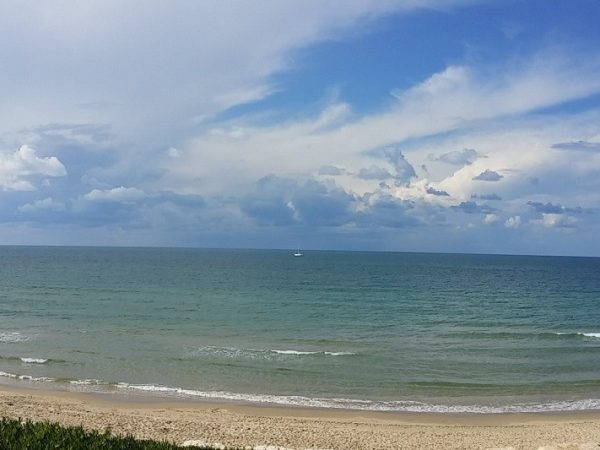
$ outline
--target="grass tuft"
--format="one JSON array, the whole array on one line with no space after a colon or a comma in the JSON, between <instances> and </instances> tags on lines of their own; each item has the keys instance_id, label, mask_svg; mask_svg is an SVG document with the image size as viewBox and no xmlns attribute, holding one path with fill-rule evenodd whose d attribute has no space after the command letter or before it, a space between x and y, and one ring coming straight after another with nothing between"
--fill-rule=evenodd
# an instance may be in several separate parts
<instances>
[{"instance_id":1,"label":"grass tuft","mask_svg":"<svg viewBox=\"0 0 600 450\"><path fill-rule=\"evenodd\" d=\"M82 427L64 427L57 423L24 421L6 418L1 418L0 423L0 449L5 450L126 450L174 450L184 448L174 444L150 440L139 440L129 436L121 437L112 435L109 430L102 432L86 430ZM185 447L189 450L213 450L213 447L197 447Z\"/></svg>"}]
</instances>

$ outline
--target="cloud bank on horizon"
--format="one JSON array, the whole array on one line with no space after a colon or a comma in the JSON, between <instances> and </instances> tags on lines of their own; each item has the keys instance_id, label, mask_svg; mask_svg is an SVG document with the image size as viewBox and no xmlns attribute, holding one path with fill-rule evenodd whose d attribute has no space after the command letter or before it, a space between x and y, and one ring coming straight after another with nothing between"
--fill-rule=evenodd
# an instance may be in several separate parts
<instances>
[{"instance_id":1,"label":"cloud bank on horizon","mask_svg":"<svg viewBox=\"0 0 600 450\"><path fill-rule=\"evenodd\" d=\"M5 2L0 5L1 54L0 89L0 244L150 245L434 251L591 255L600 256L600 31L600 3L588 0L558 0L550 6L542 0L505 2L468 0L344 1L264 1L258 2L57 2Z\"/></svg>"}]
</instances>

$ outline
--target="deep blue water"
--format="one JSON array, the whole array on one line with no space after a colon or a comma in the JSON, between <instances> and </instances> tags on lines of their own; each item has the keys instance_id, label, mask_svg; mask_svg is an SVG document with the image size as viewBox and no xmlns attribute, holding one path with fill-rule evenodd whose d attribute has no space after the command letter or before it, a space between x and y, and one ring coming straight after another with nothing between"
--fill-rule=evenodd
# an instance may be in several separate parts
<instances>
[{"instance_id":1,"label":"deep blue water","mask_svg":"<svg viewBox=\"0 0 600 450\"><path fill-rule=\"evenodd\" d=\"M493 411L600 409L600 258L306 251L302 258L294 258L291 251L32 247L0 247L0 381L56 388L198 398L217 398L314 406L425 411Z\"/></svg>"}]
</instances>

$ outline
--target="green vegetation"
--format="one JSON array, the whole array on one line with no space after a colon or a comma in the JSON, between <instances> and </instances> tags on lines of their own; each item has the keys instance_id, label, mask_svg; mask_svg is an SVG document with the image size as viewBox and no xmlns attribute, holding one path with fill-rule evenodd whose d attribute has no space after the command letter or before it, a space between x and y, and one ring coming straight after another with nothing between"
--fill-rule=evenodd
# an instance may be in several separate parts
<instances>
[{"instance_id":1,"label":"green vegetation","mask_svg":"<svg viewBox=\"0 0 600 450\"><path fill-rule=\"evenodd\" d=\"M85 430L81 427L64 427L56 423L42 422L35 423L30 421L23 422L19 420L4 418L0 420L0 449L5 450L130 450L174 450L183 448L173 444L149 440L138 440L130 436L124 437L113 436L109 431L102 432ZM186 447L186 449L198 449L210 450L210 447Z\"/></svg>"}]
</instances>

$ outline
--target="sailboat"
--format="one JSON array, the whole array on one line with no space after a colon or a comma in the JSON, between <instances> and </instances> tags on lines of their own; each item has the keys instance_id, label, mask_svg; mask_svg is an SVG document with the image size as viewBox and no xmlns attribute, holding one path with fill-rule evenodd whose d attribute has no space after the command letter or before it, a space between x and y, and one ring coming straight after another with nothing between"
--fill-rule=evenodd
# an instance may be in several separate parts
<instances>
[{"instance_id":1,"label":"sailboat","mask_svg":"<svg viewBox=\"0 0 600 450\"><path fill-rule=\"evenodd\" d=\"M299 250L301 249L297 249L294 253L293 256L296 257L302 257L303 255L303 253Z\"/></svg>"}]
</instances>

